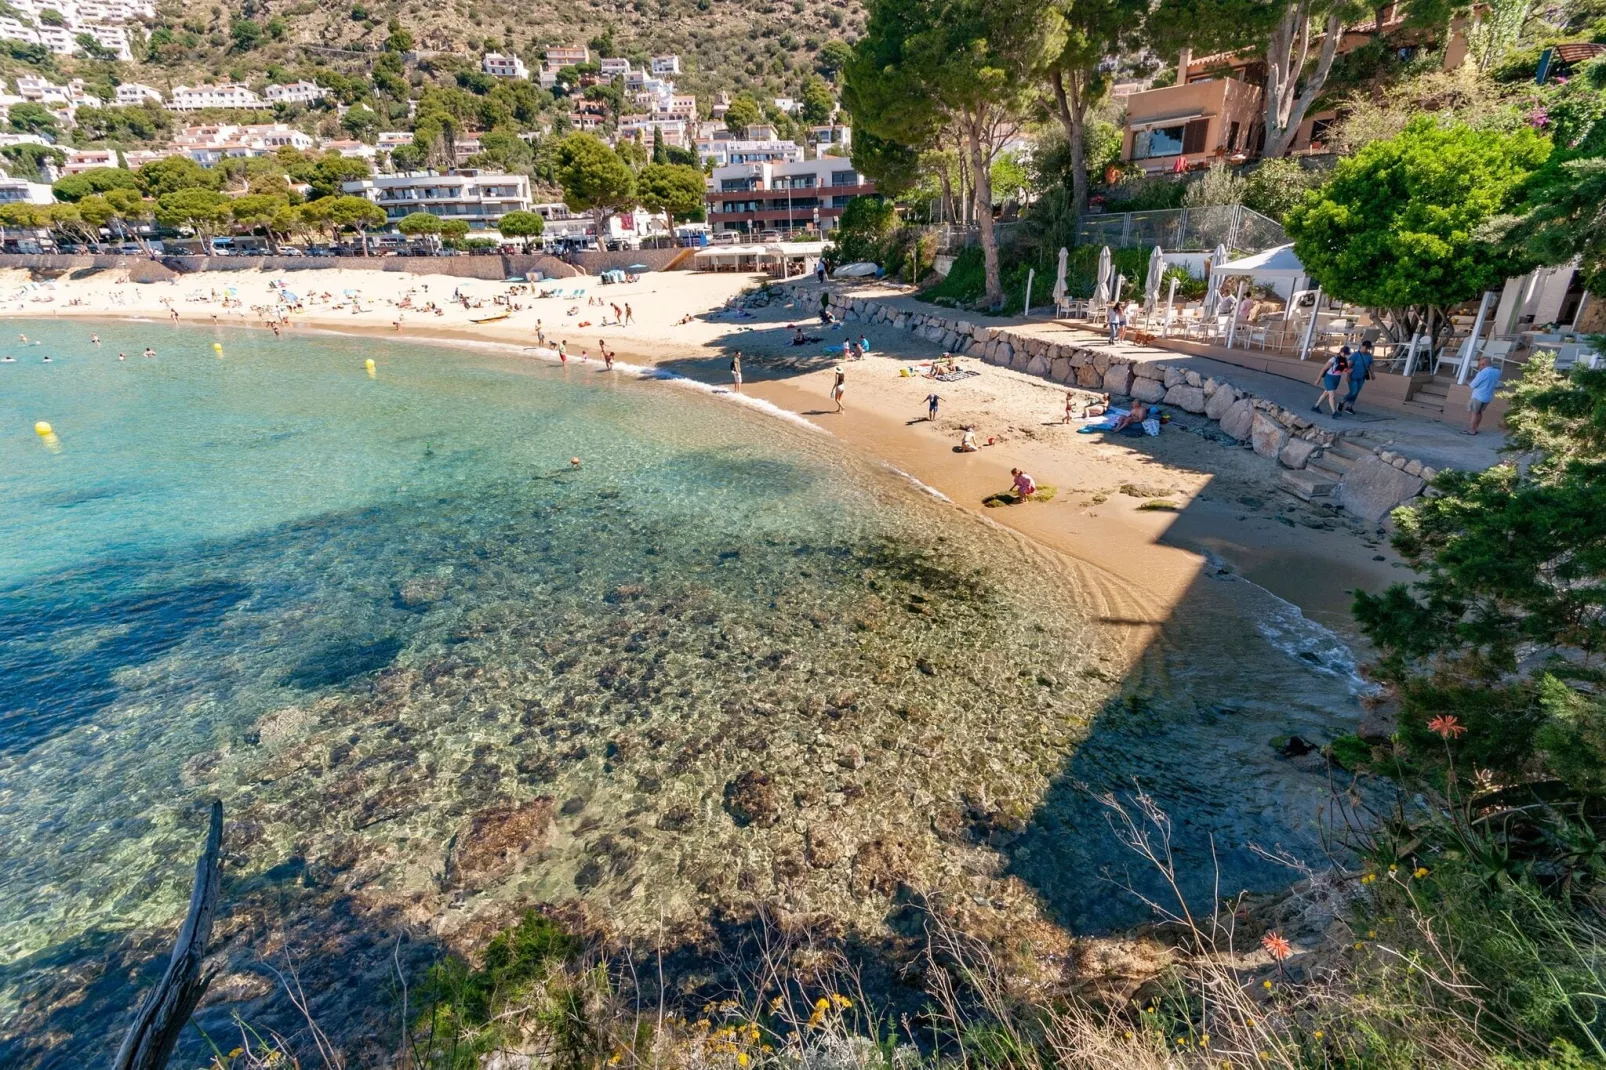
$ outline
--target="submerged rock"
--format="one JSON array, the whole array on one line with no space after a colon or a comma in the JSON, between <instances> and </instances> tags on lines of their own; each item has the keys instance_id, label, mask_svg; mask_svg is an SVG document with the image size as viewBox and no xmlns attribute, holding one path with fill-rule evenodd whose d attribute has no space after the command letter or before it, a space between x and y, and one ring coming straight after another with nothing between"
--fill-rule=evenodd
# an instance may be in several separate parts
<instances>
[{"instance_id":1,"label":"submerged rock","mask_svg":"<svg viewBox=\"0 0 1606 1070\"><path fill-rule=\"evenodd\" d=\"M769 827L775 825L780 813L780 799L770 774L751 769L726 784L724 792L724 807L739 826Z\"/></svg>"},{"instance_id":2,"label":"submerged rock","mask_svg":"<svg viewBox=\"0 0 1606 1070\"><path fill-rule=\"evenodd\" d=\"M448 856L446 876L451 887L479 888L504 879L514 873L526 857L545 848L550 838L555 807L552 796L541 796L527 803L496 806L475 813L453 840Z\"/></svg>"}]
</instances>

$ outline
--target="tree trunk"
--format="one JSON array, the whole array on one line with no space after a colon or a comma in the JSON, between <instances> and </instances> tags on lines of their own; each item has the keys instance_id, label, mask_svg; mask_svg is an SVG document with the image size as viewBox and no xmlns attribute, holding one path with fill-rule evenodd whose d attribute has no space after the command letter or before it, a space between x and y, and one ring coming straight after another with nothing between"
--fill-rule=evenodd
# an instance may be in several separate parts
<instances>
[{"instance_id":1,"label":"tree trunk","mask_svg":"<svg viewBox=\"0 0 1606 1070\"><path fill-rule=\"evenodd\" d=\"M1309 0L1298 0L1286 9L1267 46L1267 73L1263 93L1265 142L1262 155L1279 158L1288 152L1308 110L1324 86L1332 66L1342 31L1342 22L1336 14L1328 16L1316 67L1301 85L1301 78L1309 53L1310 23Z\"/></svg>"},{"instance_id":2,"label":"tree trunk","mask_svg":"<svg viewBox=\"0 0 1606 1070\"><path fill-rule=\"evenodd\" d=\"M972 115L966 123L966 141L971 163L973 190L973 206L984 258L986 297L989 308L996 309L1002 306L1004 299L1001 283L1001 273L996 232L993 221L991 203L991 185L987 159L983 151L979 127L981 120L980 115Z\"/></svg>"},{"instance_id":3,"label":"tree trunk","mask_svg":"<svg viewBox=\"0 0 1606 1070\"><path fill-rule=\"evenodd\" d=\"M1061 70L1051 72L1051 81L1059 117L1068 141L1072 174L1072 212L1078 219L1087 209L1089 183L1086 164L1085 129L1086 96L1078 74L1073 73L1068 81Z\"/></svg>"},{"instance_id":4,"label":"tree trunk","mask_svg":"<svg viewBox=\"0 0 1606 1070\"><path fill-rule=\"evenodd\" d=\"M141 1003L111 1065L114 1070L162 1070L214 974L201 974L221 896L221 847L223 827L223 809L220 801L213 801L206 847L198 860L188 913L181 927L167 970L158 986L149 993Z\"/></svg>"}]
</instances>

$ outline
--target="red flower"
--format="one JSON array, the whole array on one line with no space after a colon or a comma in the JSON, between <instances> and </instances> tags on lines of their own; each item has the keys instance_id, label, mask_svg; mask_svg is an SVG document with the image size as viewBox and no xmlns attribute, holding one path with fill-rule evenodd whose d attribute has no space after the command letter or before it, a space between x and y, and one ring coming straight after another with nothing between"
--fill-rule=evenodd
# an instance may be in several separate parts
<instances>
[{"instance_id":1,"label":"red flower","mask_svg":"<svg viewBox=\"0 0 1606 1070\"><path fill-rule=\"evenodd\" d=\"M1467 731L1466 727L1460 724L1454 715L1440 715L1429 721L1427 727L1442 738L1447 740L1461 736Z\"/></svg>"},{"instance_id":2,"label":"red flower","mask_svg":"<svg viewBox=\"0 0 1606 1070\"><path fill-rule=\"evenodd\" d=\"M1261 942L1263 947L1274 959L1280 963L1292 953L1292 946L1286 939L1276 932L1270 932L1265 935Z\"/></svg>"}]
</instances>

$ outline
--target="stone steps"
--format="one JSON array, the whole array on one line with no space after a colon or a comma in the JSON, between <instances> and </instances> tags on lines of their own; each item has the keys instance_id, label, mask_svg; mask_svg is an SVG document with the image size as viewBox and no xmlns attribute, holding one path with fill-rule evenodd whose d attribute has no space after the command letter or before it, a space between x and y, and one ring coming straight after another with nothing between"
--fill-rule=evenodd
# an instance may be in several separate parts
<instances>
[{"instance_id":1,"label":"stone steps","mask_svg":"<svg viewBox=\"0 0 1606 1070\"><path fill-rule=\"evenodd\" d=\"M1278 480L1280 488L1307 502L1317 498L1329 498L1333 496L1337 482L1310 468L1300 470L1280 470Z\"/></svg>"},{"instance_id":2,"label":"stone steps","mask_svg":"<svg viewBox=\"0 0 1606 1070\"><path fill-rule=\"evenodd\" d=\"M1353 459L1329 451L1313 458L1308 463L1309 467L1318 471L1324 475L1335 480L1340 480L1354 463Z\"/></svg>"},{"instance_id":3,"label":"stone steps","mask_svg":"<svg viewBox=\"0 0 1606 1070\"><path fill-rule=\"evenodd\" d=\"M1441 398L1438 404L1434 404L1413 399L1402 402L1402 407L1408 411L1416 414L1436 418L1441 417L1444 411L1444 402Z\"/></svg>"}]
</instances>

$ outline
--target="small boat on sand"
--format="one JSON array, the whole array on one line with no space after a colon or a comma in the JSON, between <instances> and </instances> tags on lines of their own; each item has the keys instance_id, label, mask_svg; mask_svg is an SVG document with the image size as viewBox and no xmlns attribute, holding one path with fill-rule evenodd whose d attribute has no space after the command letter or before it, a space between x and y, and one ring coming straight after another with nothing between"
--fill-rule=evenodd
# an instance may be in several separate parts
<instances>
[{"instance_id":1,"label":"small boat on sand","mask_svg":"<svg viewBox=\"0 0 1606 1070\"><path fill-rule=\"evenodd\" d=\"M509 318L511 314L510 310L505 309L487 315L476 317L471 317L471 323L478 324L493 322Z\"/></svg>"}]
</instances>

